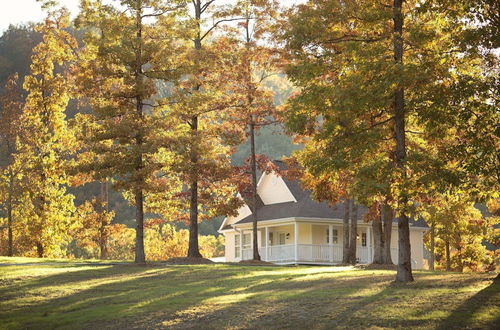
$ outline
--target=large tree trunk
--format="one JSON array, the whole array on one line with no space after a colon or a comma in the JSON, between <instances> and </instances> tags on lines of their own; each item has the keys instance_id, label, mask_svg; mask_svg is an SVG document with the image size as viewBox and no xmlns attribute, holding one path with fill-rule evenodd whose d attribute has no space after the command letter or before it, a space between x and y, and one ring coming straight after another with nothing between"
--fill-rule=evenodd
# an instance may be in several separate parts
<instances>
[{"instance_id":1,"label":"large tree trunk","mask_svg":"<svg viewBox=\"0 0 500 330\"><path fill-rule=\"evenodd\" d=\"M356 251L357 247L357 222L358 210L358 206L355 200L354 199L351 201L352 205L351 222L350 242L349 251L350 249L349 258L349 262L354 265L357 261L357 255Z\"/></svg>"},{"instance_id":2,"label":"large tree trunk","mask_svg":"<svg viewBox=\"0 0 500 330\"><path fill-rule=\"evenodd\" d=\"M249 119L250 140L251 144L250 146L251 158L252 194L252 209L253 231L253 260L261 260L258 249L258 226L257 219L258 221L257 212L257 174L255 142L255 118L253 114L250 114ZM252 79L251 64L248 57L246 60L247 90L247 100L249 109L253 108L253 96L252 92L253 88ZM250 31L250 15L247 8L246 15L246 24L245 28L246 32L246 46L248 52L251 40Z\"/></svg>"},{"instance_id":3,"label":"large tree trunk","mask_svg":"<svg viewBox=\"0 0 500 330\"><path fill-rule=\"evenodd\" d=\"M404 190L398 200L400 206L398 224L398 233L399 237L398 244L399 249L398 262L396 281L401 282L409 282L413 280L411 265L411 255L409 225L409 220L405 209L409 198ZM405 165L406 157L405 121L404 96L404 87L400 84L396 89L394 96L394 102L395 112L394 116L395 124L396 152L396 165L402 176L402 180L406 180L407 175ZM395 62L399 65L403 65L403 21L402 6L403 0L394 0L393 12L394 30L394 56Z\"/></svg>"},{"instance_id":4,"label":"large tree trunk","mask_svg":"<svg viewBox=\"0 0 500 330\"><path fill-rule=\"evenodd\" d=\"M109 211L108 206L109 201L108 200L108 181L107 179L103 182L101 182L101 208L100 213L101 221L99 242L100 254L100 259L102 260L107 259L108 255L107 240L108 239L106 231L107 227L106 218L107 212Z\"/></svg>"},{"instance_id":5,"label":"large tree trunk","mask_svg":"<svg viewBox=\"0 0 500 330\"><path fill-rule=\"evenodd\" d=\"M202 257L199 251L198 234L198 181L196 178L191 182L190 195L190 211L189 234L189 238L188 257L200 258ZM193 139L196 133L198 126L198 116L192 118L191 127L193 131ZM191 157L191 161L193 165L197 164L198 160L197 152L192 151Z\"/></svg>"},{"instance_id":6,"label":"large tree trunk","mask_svg":"<svg viewBox=\"0 0 500 330\"><path fill-rule=\"evenodd\" d=\"M136 213L136 234L135 257L135 263L145 263L144 238L144 223L143 200L143 192L141 188L138 188L135 193Z\"/></svg>"},{"instance_id":7,"label":"large tree trunk","mask_svg":"<svg viewBox=\"0 0 500 330\"><path fill-rule=\"evenodd\" d=\"M381 208L380 216L373 219L372 223L372 227L374 244L374 250L373 263L376 264L382 264L384 263L383 256L383 247L384 243L383 238L382 223L382 219L383 212Z\"/></svg>"},{"instance_id":8,"label":"large tree trunk","mask_svg":"<svg viewBox=\"0 0 500 330\"><path fill-rule=\"evenodd\" d=\"M383 225L384 231L383 260L384 264L393 264L391 250L392 231L392 227L394 216L392 209L386 204L383 207Z\"/></svg>"},{"instance_id":9,"label":"large tree trunk","mask_svg":"<svg viewBox=\"0 0 500 330\"><path fill-rule=\"evenodd\" d=\"M202 256L199 250L198 235L198 180L194 172L194 178L190 186L190 211L189 234L189 238L188 257L201 258ZM197 25L198 31L194 41L194 47L196 51L200 51L202 48L202 43L200 29L201 28L200 24L202 9L201 1L193 1L195 9L195 15L198 26ZM198 134L198 123L199 119L197 115L192 117L190 125L193 139L192 144L195 141ZM196 171L198 160L198 155L193 145L192 147L191 154L191 159L190 159L192 166ZM199 90L201 86L195 86L195 91Z\"/></svg>"},{"instance_id":10,"label":"large tree trunk","mask_svg":"<svg viewBox=\"0 0 500 330\"><path fill-rule=\"evenodd\" d=\"M261 260L258 249L258 233L257 229L258 225L257 220L257 175L256 158L255 149L255 124L254 119L252 114L250 117L250 124L251 156L251 165L252 187L252 208L253 230L253 260Z\"/></svg>"},{"instance_id":11,"label":"large tree trunk","mask_svg":"<svg viewBox=\"0 0 500 330\"><path fill-rule=\"evenodd\" d=\"M36 242L37 254L38 258L43 258L44 256L44 248L42 243L40 242Z\"/></svg>"},{"instance_id":12,"label":"large tree trunk","mask_svg":"<svg viewBox=\"0 0 500 330\"><path fill-rule=\"evenodd\" d=\"M143 193L143 179L139 179L139 182L136 183L135 192L136 222L136 234L135 257L135 263L145 263L144 240L144 215L143 206L144 202ZM136 58L135 77L136 88L140 91L142 88L143 83L142 60L142 1L137 1L136 16L136 29L137 27L136 37L139 42L139 46L135 54ZM136 111L139 118L143 118L143 100L141 96L137 94L136 99ZM143 157L140 150L136 160L135 168L136 173L140 173L143 167ZM136 144L139 150L143 143L143 137L141 132L139 131L136 136Z\"/></svg>"},{"instance_id":13,"label":"large tree trunk","mask_svg":"<svg viewBox=\"0 0 500 330\"><path fill-rule=\"evenodd\" d=\"M13 205L13 199L12 197L13 193L13 189L14 179L12 173L10 173L9 189L8 196L7 204L8 232L8 253L7 255L12 257L13 255L13 228L12 230L13 222L13 211L12 213Z\"/></svg>"},{"instance_id":14,"label":"large tree trunk","mask_svg":"<svg viewBox=\"0 0 500 330\"><path fill-rule=\"evenodd\" d=\"M433 271L434 271L435 257L435 224L433 223L431 224L430 239L430 256L429 269Z\"/></svg>"},{"instance_id":15,"label":"large tree trunk","mask_svg":"<svg viewBox=\"0 0 500 330\"><path fill-rule=\"evenodd\" d=\"M349 247L350 247L349 241L350 239L349 230L350 208L350 200L346 199L344 203L344 208L343 229L343 263L345 264L349 263L349 255L350 251Z\"/></svg>"}]
</instances>

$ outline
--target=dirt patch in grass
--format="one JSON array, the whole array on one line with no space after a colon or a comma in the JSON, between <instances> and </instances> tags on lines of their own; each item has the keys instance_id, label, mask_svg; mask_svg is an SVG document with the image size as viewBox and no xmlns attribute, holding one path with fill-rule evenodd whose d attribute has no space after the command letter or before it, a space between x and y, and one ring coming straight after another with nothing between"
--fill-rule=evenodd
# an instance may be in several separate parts
<instances>
[{"instance_id":1,"label":"dirt patch in grass","mask_svg":"<svg viewBox=\"0 0 500 330\"><path fill-rule=\"evenodd\" d=\"M391 264L393 265L387 264L370 264L366 265L360 265L356 266L356 268L368 270L397 270L397 265Z\"/></svg>"},{"instance_id":2,"label":"dirt patch in grass","mask_svg":"<svg viewBox=\"0 0 500 330\"><path fill-rule=\"evenodd\" d=\"M213 264L214 262L210 260L205 258L185 257L178 257L174 258L171 258L166 261L165 264L172 265L190 265L209 264Z\"/></svg>"},{"instance_id":3,"label":"dirt patch in grass","mask_svg":"<svg viewBox=\"0 0 500 330\"><path fill-rule=\"evenodd\" d=\"M260 265L273 266L274 264L272 263L260 260L243 260L238 263L239 264L256 265Z\"/></svg>"}]
</instances>

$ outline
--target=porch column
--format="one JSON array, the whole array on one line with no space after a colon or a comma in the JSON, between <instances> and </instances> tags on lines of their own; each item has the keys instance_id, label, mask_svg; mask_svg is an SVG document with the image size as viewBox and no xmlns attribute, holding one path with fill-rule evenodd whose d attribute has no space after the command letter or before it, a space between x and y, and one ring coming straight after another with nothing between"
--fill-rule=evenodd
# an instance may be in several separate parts
<instances>
[{"instance_id":1,"label":"porch column","mask_svg":"<svg viewBox=\"0 0 500 330\"><path fill-rule=\"evenodd\" d=\"M368 263L371 263L373 259L372 258L372 250L371 233L371 228L369 225L367 228L367 235L366 233L367 239L368 257Z\"/></svg>"},{"instance_id":2,"label":"porch column","mask_svg":"<svg viewBox=\"0 0 500 330\"><path fill-rule=\"evenodd\" d=\"M244 233L242 229L240 232L240 260L244 260L243 257L243 239Z\"/></svg>"},{"instance_id":3,"label":"porch column","mask_svg":"<svg viewBox=\"0 0 500 330\"><path fill-rule=\"evenodd\" d=\"M294 242L295 246L294 247L295 261L298 261L298 224L296 221L294 224Z\"/></svg>"},{"instance_id":4,"label":"porch column","mask_svg":"<svg viewBox=\"0 0 500 330\"><path fill-rule=\"evenodd\" d=\"M268 247L269 243L269 227L265 227L265 261L268 261L269 259L269 251Z\"/></svg>"},{"instance_id":5,"label":"porch column","mask_svg":"<svg viewBox=\"0 0 500 330\"><path fill-rule=\"evenodd\" d=\"M333 226L331 223L329 226L329 259L333 264Z\"/></svg>"}]
</instances>

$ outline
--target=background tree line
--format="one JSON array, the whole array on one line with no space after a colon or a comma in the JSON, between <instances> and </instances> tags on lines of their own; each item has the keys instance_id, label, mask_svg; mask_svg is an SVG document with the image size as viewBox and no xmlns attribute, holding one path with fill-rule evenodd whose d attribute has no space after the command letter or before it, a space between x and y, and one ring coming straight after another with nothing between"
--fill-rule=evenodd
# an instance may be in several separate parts
<instances>
[{"instance_id":1,"label":"background tree line","mask_svg":"<svg viewBox=\"0 0 500 330\"><path fill-rule=\"evenodd\" d=\"M73 25L66 11L51 6L46 21L36 27L9 28L0 41L4 88L2 102L2 196L7 229L8 253L12 253L14 226L26 249L18 252L42 255L64 255L76 235L94 243L104 256L109 236L131 234L121 223L135 228L135 260L143 263L153 245L143 248L154 237L172 237L178 231L164 222L184 223L189 229L187 256L200 257L199 222L236 213L243 200L254 206L257 172L269 170L269 158L280 158L295 151L286 174L294 176L320 200L345 204L345 240L345 262L355 263L357 214L360 203L368 208L364 220L373 223L375 263L390 263L390 228L394 216L398 221L399 251L397 281L412 282L409 231L409 219L423 216L430 224L429 243L433 260L449 269L480 269L479 264L491 264L492 255L486 252L483 241L498 245L494 224L498 222L499 145L498 118L498 52L496 2L492 1L348 1L329 0L313 1L290 8L281 8L278 1L244 0L229 4L217 1L130 0L108 5L96 0L82 0L81 12ZM488 203L491 216L486 217L472 208L478 202ZM300 147L293 145L276 123L282 123ZM254 259L260 258L254 245Z\"/></svg>"}]
</instances>

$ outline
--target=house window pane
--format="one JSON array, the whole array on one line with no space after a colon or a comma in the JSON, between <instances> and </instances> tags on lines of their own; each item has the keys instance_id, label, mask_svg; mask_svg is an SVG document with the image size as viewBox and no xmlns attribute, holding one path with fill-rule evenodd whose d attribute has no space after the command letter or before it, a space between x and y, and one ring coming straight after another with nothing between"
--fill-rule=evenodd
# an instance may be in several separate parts
<instances>
[{"instance_id":1,"label":"house window pane","mask_svg":"<svg viewBox=\"0 0 500 330\"><path fill-rule=\"evenodd\" d=\"M333 244L338 244L338 230L336 229L332 229L332 240ZM327 244L331 243L329 241L330 237L329 233L329 229L327 227L326 232L326 242Z\"/></svg>"},{"instance_id":2,"label":"house window pane","mask_svg":"<svg viewBox=\"0 0 500 330\"><path fill-rule=\"evenodd\" d=\"M286 243L286 233L279 233L279 243L277 244L281 245L285 245Z\"/></svg>"},{"instance_id":3,"label":"house window pane","mask_svg":"<svg viewBox=\"0 0 500 330\"><path fill-rule=\"evenodd\" d=\"M238 234L239 235L235 235L235 256L236 258L240 258L240 235Z\"/></svg>"},{"instance_id":4,"label":"house window pane","mask_svg":"<svg viewBox=\"0 0 500 330\"><path fill-rule=\"evenodd\" d=\"M332 237L333 244L338 244L338 231L337 229L333 229L332 231L333 235L333 239Z\"/></svg>"},{"instance_id":5,"label":"house window pane","mask_svg":"<svg viewBox=\"0 0 500 330\"><path fill-rule=\"evenodd\" d=\"M246 249L251 248L251 235L249 232L248 234L244 234L243 237L243 248Z\"/></svg>"},{"instance_id":6,"label":"house window pane","mask_svg":"<svg viewBox=\"0 0 500 330\"><path fill-rule=\"evenodd\" d=\"M366 233L362 233L362 246L365 246L363 247L367 246L367 238Z\"/></svg>"}]
</instances>

